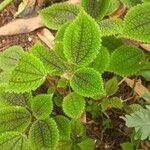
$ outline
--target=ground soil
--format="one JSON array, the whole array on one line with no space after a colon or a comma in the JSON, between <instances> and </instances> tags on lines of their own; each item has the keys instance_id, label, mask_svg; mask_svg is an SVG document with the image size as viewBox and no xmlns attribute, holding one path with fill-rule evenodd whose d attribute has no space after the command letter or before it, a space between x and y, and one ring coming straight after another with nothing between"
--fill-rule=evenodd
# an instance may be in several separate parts
<instances>
[{"instance_id":1,"label":"ground soil","mask_svg":"<svg viewBox=\"0 0 150 150\"><path fill-rule=\"evenodd\" d=\"M125 125L122 119L119 118L125 113L122 111L115 110L111 110L106 112L106 118L108 117L111 121L111 125L109 129L103 130L102 125L102 123L100 119L94 120L93 121L90 115L88 115L88 120L93 122L89 123L91 124L86 125L87 129L87 133L90 137L94 138L97 142L97 150L121 150L120 144L124 142L125 142L129 141L130 133L131 135L131 130L125 126ZM26 49L36 42L38 40L39 40L37 36L36 31L30 33L11 36L1 36L0 39L0 51L4 50L8 47L14 45L19 45ZM4 10L0 13L0 27L13 20L13 16L16 11L16 7L12 4L9 6ZM125 84L124 84L120 86L120 91L116 94L123 99L126 99L131 91L131 89ZM145 141L140 143L141 147L140 150L149 150L150 148L150 143L147 141Z\"/></svg>"}]
</instances>

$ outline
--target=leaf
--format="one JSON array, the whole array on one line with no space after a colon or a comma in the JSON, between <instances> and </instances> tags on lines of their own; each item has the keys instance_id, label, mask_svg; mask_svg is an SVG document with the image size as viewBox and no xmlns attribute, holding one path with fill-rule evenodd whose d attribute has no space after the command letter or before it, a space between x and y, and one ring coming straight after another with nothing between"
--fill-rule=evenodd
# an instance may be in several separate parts
<instances>
[{"instance_id":1,"label":"leaf","mask_svg":"<svg viewBox=\"0 0 150 150\"><path fill-rule=\"evenodd\" d=\"M13 46L11 47L10 47L4 51L5 52L0 53L0 68L4 70L9 70L7 71L12 70L14 69L17 62L20 56L20 54L24 53L23 52L23 49L19 46Z\"/></svg>"},{"instance_id":2,"label":"leaf","mask_svg":"<svg viewBox=\"0 0 150 150\"><path fill-rule=\"evenodd\" d=\"M125 120L127 126L130 127L134 127L136 132L136 135L139 139L144 140L148 138L149 138L150 141L150 109L148 105L147 108L148 109L142 109L139 111L137 111L129 115L125 115L125 117L120 117Z\"/></svg>"},{"instance_id":3,"label":"leaf","mask_svg":"<svg viewBox=\"0 0 150 150\"><path fill-rule=\"evenodd\" d=\"M52 118L50 118L46 120L38 120L32 124L32 125L29 132L29 138L31 142L31 144L34 150L35 149L53 149L51 150L55 149L58 144L59 136L59 134L56 123L55 122Z\"/></svg>"},{"instance_id":4,"label":"leaf","mask_svg":"<svg viewBox=\"0 0 150 150\"><path fill-rule=\"evenodd\" d=\"M58 128L59 132L59 140L62 141L69 141L70 140L71 126L70 121L67 117L59 115L58 115L54 118Z\"/></svg>"},{"instance_id":5,"label":"leaf","mask_svg":"<svg viewBox=\"0 0 150 150\"><path fill-rule=\"evenodd\" d=\"M59 107L62 107L63 99L63 97L61 96L56 96L58 97L54 97L55 104Z\"/></svg>"},{"instance_id":6,"label":"leaf","mask_svg":"<svg viewBox=\"0 0 150 150\"><path fill-rule=\"evenodd\" d=\"M123 35L127 37L128 38L139 41L140 42L150 43L150 16L149 18L150 14L150 3L144 3L142 4L137 6L130 9L125 17L124 22L124 24Z\"/></svg>"},{"instance_id":7,"label":"leaf","mask_svg":"<svg viewBox=\"0 0 150 150\"><path fill-rule=\"evenodd\" d=\"M118 0L110 0L110 5L109 6L108 13L107 13L109 16L118 9L120 5L120 1Z\"/></svg>"},{"instance_id":8,"label":"leaf","mask_svg":"<svg viewBox=\"0 0 150 150\"><path fill-rule=\"evenodd\" d=\"M121 0L122 2L123 3L129 7L127 8L130 8L137 5L138 4L142 3L141 0Z\"/></svg>"},{"instance_id":9,"label":"leaf","mask_svg":"<svg viewBox=\"0 0 150 150\"><path fill-rule=\"evenodd\" d=\"M64 98L62 106L64 113L71 118L79 118L84 110L85 108L85 102L83 97L75 93L71 93L69 94L65 97Z\"/></svg>"},{"instance_id":10,"label":"leaf","mask_svg":"<svg viewBox=\"0 0 150 150\"><path fill-rule=\"evenodd\" d=\"M31 54L27 53L23 53L25 54L22 54L18 62L16 67L15 68L12 72L11 77L9 81L8 88L8 90L13 91L18 93L19 92L31 92L29 91L34 90L40 86L45 80L47 73L42 63L39 59L35 57Z\"/></svg>"},{"instance_id":11,"label":"leaf","mask_svg":"<svg viewBox=\"0 0 150 150\"><path fill-rule=\"evenodd\" d=\"M29 125L31 121L31 115L25 108L17 106L18 107L12 106L10 107L5 107L0 109L0 133L2 133L8 131L15 131L24 132L25 130Z\"/></svg>"},{"instance_id":12,"label":"leaf","mask_svg":"<svg viewBox=\"0 0 150 150\"><path fill-rule=\"evenodd\" d=\"M85 129L83 125L80 121L81 120L72 119L71 122L71 138L75 140L76 140L80 137L86 136L85 135Z\"/></svg>"},{"instance_id":13,"label":"leaf","mask_svg":"<svg viewBox=\"0 0 150 150\"><path fill-rule=\"evenodd\" d=\"M6 87L8 83L10 78L11 72L12 71L7 70L9 71L6 71L0 72L0 85L6 85Z\"/></svg>"},{"instance_id":14,"label":"leaf","mask_svg":"<svg viewBox=\"0 0 150 150\"><path fill-rule=\"evenodd\" d=\"M70 150L72 146L71 143L71 141L61 141L63 142L60 141L57 147L57 150Z\"/></svg>"},{"instance_id":15,"label":"leaf","mask_svg":"<svg viewBox=\"0 0 150 150\"><path fill-rule=\"evenodd\" d=\"M8 132L4 133L0 135L0 149L3 150L1 149L6 150L10 149L12 150L16 150L27 149L28 145L27 147L27 137L21 133L17 132Z\"/></svg>"},{"instance_id":16,"label":"leaf","mask_svg":"<svg viewBox=\"0 0 150 150\"><path fill-rule=\"evenodd\" d=\"M97 71L102 74L103 72L104 74L104 72L107 68L109 64L110 56L108 51L106 47L101 47L101 51L100 49L98 56L97 54L96 60L95 58L94 60L90 65L89 67L91 67Z\"/></svg>"},{"instance_id":17,"label":"leaf","mask_svg":"<svg viewBox=\"0 0 150 150\"><path fill-rule=\"evenodd\" d=\"M113 52L111 56L109 70L115 73L123 76L128 75L132 75L137 73L142 68L143 64L143 63L145 59L144 53L139 49L135 47L129 46L122 46L118 48Z\"/></svg>"},{"instance_id":18,"label":"leaf","mask_svg":"<svg viewBox=\"0 0 150 150\"><path fill-rule=\"evenodd\" d=\"M120 109L124 106L123 105L121 101L118 97L113 97L110 99L111 107Z\"/></svg>"},{"instance_id":19,"label":"leaf","mask_svg":"<svg viewBox=\"0 0 150 150\"><path fill-rule=\"evenodd\" d=\"M53 4L53 5L48 7L41 10L39 14L42 19L44 24L49 28L55 30L59 29L61 26L62 25L67 22L70 21L74 20L75 18L78 14L80 10L80 7L77 5L70 4L66 3L60 3L58 4Z\"/></svg>"},{"instance_id":20,"label":"leaf","mask_svg":"<svg viewBox=\"0 0 150 150\"><path fill-rule=\"evenodd\" d=\"M117 35L122 33L123 23L122 19L117 18L113 18L111 19L107 19L103 20L98 23L101 31L102 31L102 35L104 36L108 36Z\"/></svg>"},{"instance_id":21,"label":"leaf","mask_svg":"<svg viewBox=\"0 0 150 150\"><path fill-rule=\"evenodd\" d=\"M15 93L5 92L6 91L2 92L1 90L0 95L0 103L6 106L14 106L12 105L17 106L15 105L25 107L30 107L30 101L32 98L32 97L31 93L22 93L24 94L18 93L20 94Z\"/></svg>"},{"instance_id":22,"label":"leaf","mask_svg":"<svg viewBox=\"0 0 150 150\"><path fill-rule=\"evenodd\" d=\"M37 17L33 17L28 19L16 19L13 21L1 27L0 28L0 36L14 35L24 33L28 33L44 26L42 22L40 17L38 15Z\"/></svg>"},{"instance_id":23,"label":"leaf","mask_svg":"<svg viewBox=\"0 0 150 150\"><path fill-rule=\"evenodd\" d=\"M110 101L107 97L106 99L103 99L101 103L101 107L103 112L105 111L111 106Z\"/></svg>"},{"instance_id":24,"label":"leaf","mask_svg":"<svg viewBox=\"0 0 150 150\"><path fill-rule=\"evenodd\" d=\"M73 75L71 79L70 84L74 91L80 95L90 97L94 96L100 93L103 94L104 94L103 82L101 77L99 73L93 69L91 68L80 68L82 69L78 69Z\"/></svg>"},{"instance_id":25,"label":"leaf","mask_svg":"<svg viewBox=\"0 0 150 150\"><path fill-rule=\"evenodd\" d=\"M128 142L124 143L122 143L121 146L122 150L134 150L134 147L132 143Z\"/></svg>"},{"instance_id":26,"label":"leaf","mask_svg":"<svg viewBox=\"0 0 150 150\"><path fill-rule=\"evenodd\" d=\"M97 20L99 20L103 19L103 17L107 14L110 4L110 0L81 0L81 5L87 13L91 15L91 16Z\"/></svg>"},{"instance_id":27,"label":"leaf","mask_svg":"<svg viewBox=\"0 0 150 150\"><path fill-rule=\"evenodd\" d=\"M31 106L33 113L37 119L44 119L48 118L52 111L53 107L52 96L49 94L40 94L36 96L35 96L31 102Z\"/></svg>"},{"instance_id":28,"label":"leaf","mask_svg":"<svg viewBox=\"0 0 150 150\"><path fill-rule=\"evenodd\" d=\"M99 50L101 46L101 33L95 21L88 15L83 11L81 11L77 18L72 22L66 30L64 37L64 52L67 59L69 63L71 63L75 64L79 66L86 66L93 61L93 60L99 52Z\"/></svg>"},{"instance_id":29,"label":"leaf","mask_svg":"<svg viewBox=\"0 0 150 150\"><path fill-rule=\"evenodd\" d=\"M82 150L94 150L95 146L95 140L93 139L88 138L86 139L78 144L78 145L81 149Z\"/></svg>"},{"instance_id":30,"label":"leaf","mask_svg":"<svg viewBox=\"0 0 150 150\"><path fill-rule=\"evenodd\" d=\"M118 90L119 89L118 84L118 82L116 78L114 76L113 78L107 81L105 85L106 94L107 96L111 96L115 94Z\"/></svg>"},{"instance_id":31,"label":"leaf","mask_svg":"<svg viewBox=\"0 0 150 150\"><path fill-rule=\"evenodd\" d=\"M114 50L123 45L123 43L121 39L117 38L114 36L105 36L107 37L103 37L102 40L102 45L108 49L111 54Z\"/></svg>"},{"instance_id":32,"label":"leaf","mask_svg":"<svg viewBox=\"0 0 150 150\"><path fill-rule=\"evenodd\" d=\"M59 73L64 71L65 69L66 71L67 66L63 60L54 52L56 51L50 50L48 49L43 46L42 44L38 43L34 45L30 50L31 53L42 61L44 65L48 72L49 73Z\"/></svg>"}]
</instances>

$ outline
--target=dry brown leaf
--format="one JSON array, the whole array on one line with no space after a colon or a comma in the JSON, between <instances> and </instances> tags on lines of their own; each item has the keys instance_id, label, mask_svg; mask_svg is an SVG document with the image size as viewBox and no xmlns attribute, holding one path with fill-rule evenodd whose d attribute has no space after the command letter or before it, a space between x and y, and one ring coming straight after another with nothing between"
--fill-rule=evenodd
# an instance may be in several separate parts
<instances>
[{"instance_id":1,"label":"dry brown leaf","mask_svg":"<svg viewBox=\"0 0 150 150\"><path fill-rule=\"evenodd\" d=\"M150 44L141 44L140 46L145 50L150 52Z\"/></svg>"},{"instance_id":2,"label":"dry brown leaf","mask_svg":"<svg viewBox=\"0 0 150 150\"><path fill-rule=\"evenodd\" d=\"M80 0L68 0L67 3L76 4L80 3Z\"/></svg>"},{"instance_id":3,"label":"dry brown leaf","mask_svg":"<svg viewBox=\"0 0 150 150\"><path fill-rule=\"evenodd\" d=\"M141 96L145 94L146 93L150 92L147 88L142 85L142 84L138 82L135 84L134 91L140 96ZM124 78L124 81L132 88L133 88L134 82L135 81L128 78ZM143 98L148 102L150 102L150 99L148 98Z\"/></svg>"},{"instance_id":4,"label":"dry brown leaf","mask_svg":"<svg viewBox=\"0 0 150 150\"><path fill-rule=\"evenodd\" d=\"M118 18L122 17L125 12L127 8L125 5L121 4L119 8L110 15L109 18Z\"/></svg>"},{"instance_id":5,"label":"dry brown leaf","mask_svg":"<svg viewBox=\"0 0 150 150\"><path fill-rule=\"evenodd\" d=\"M40 30L37 32L38 37L49 47L52 49L54 45L54 41L55 37L53 35L47 28L44 28Z\"/></svg>"},{"instance_id":6,"label":"dry brown leaf","mask_svg":"<svg viewBox=\"0 0 150 150\"><path fill-rule=\"evenodd\" d=\"M80 121L85 124L87 123L87 121L86 117L87 119L86 112L84 112L81 114Z\"/></svg>"},{"instance_id":7,"label":"dry brown leaf","mask_svg":"<svg viewBox=\"0 0 150 150\"><path fill-rule=\"evenodd\" d=\"M0 36L13 35L24 33L28 33L37 29L44 26L42 23L41 19L38 15L37 17L35 17L27 19L17 19L9 23L4 26L0 27Z\"/></svg>"}]
</instances>

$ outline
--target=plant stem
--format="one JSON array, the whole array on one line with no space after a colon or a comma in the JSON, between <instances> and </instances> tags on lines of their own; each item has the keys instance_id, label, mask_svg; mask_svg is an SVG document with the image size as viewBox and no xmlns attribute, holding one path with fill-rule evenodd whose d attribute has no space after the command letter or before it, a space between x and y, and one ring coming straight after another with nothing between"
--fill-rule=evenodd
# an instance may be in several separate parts
<instances>
[{"instance_id":1,"label":"plant stem","mask_svg":"<svg viewBox=\"0 0 150 150\"><path fill-rule=\"evenodd\" d=\"M0 4L0 12L9 4L13 1L11 0L3 0Z\"/></svg>"}]
</instances>

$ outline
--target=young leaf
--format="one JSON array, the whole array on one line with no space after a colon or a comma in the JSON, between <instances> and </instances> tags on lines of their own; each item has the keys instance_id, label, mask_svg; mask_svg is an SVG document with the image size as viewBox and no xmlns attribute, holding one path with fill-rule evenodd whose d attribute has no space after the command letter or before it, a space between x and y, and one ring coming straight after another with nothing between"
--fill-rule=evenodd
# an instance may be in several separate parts
<instances>
[{"instance_id":1,"label":"young leaf","mask_svg":"<svg viewBox=\"0 0 150 150\"><path fill-rule=\"evenodd\" d=\"M64 98L62 106L63 108L64 113L68 116L72 118L78 118L82 115L81 114L84 110L85 106L85 102L83 97L75 93L71 93L69 94Z\"/></svg>"},{"instance_id":2,"label":"young leaf","mask_svg":"<svg viewBox=\"0 0 150 150\"><path fill-rule=\"evenodd\" d=\"M110 106L110 101L107 97L106 99L103 99L101 103L101 108L103 112L107 110L111 105Z\"/></svg>"},{"instance_id":3,"label":"young leaf","mask_svg":"<svg viewBox=\"0 0 150 150\"><path fill-rule=\"evenodd\" d=\"M67 117L59 115L58 115L54 118L58 128L59 132L59 140L62 141L69 141L70 140L71 126L70 121Z\"/></svg>"},{"instance_id":4,"label":"young leaf","mask_svg":"<svg viewBox=\"0 0 150 150\"><path fill-rule=\"evenodd\" d=\"M70 4L64 3L58 3L60 4L55 4L46 8L41 10L40 13L41 19L42 17L43 22L48 28L56 30L60 28L61 26L62 25L67 22L70 21L74 20L75 18L78 14L80 10L80 7L77 5Z\"/></svg>"},{"instance_id":5,"label":"young leaf","mask_svg":"<svg viewBox=\"0 0 150 150\"><path fill-rule=\"evenodd\" d=\"M137 5L138 4L142 3L141 0L121 0L123 4L124 3L128 8L130 8Z\"/></svg>"},{"instance_id":6,"label":"young leaf","mask_svg":"<svg viewBox=\"0 0 150 150\"><path fill-rule=\"evenodd\" d=\"M21 132L25 131L25 130L29 125L31 121L31 115L25 108L17 106L18 107L13 106L11 107L5 107L0 110L0 133L2 133L8 131L17 131Z\"/></svg>"},{"instance_id":7,"label":"young leaf","mask_svg":"<svg viewBox=\"0 0 150 150\"><path fill-rule=\"evenodd\" d=\"M102 94L104 94L104 91L102 78L101 78L99 73L93 69L91 68L80 68L82 69L78 69L74 74L71 79L70 84L74 91L79 94L83 96L91 97L101 93Z\"/></svg>"},{"instance_id":8,"label":"young leaf","mask_svg":"<svg viewBox=\"0 0 150 150\"><path fill-rule=\"evenodd\" d=\"M32 124L32 125L29 132L29 138L31 142L31 144L34 150L35 149L51 149L51 150L55 149L58 144L59 136L59 134L56 123L55 122L52 118L50 118L46 120L38 120Z\"/></svg>"},{"instance_id":9,"label":"young leaf","mask_svg":"<svg viewBox=\"0 0 150 150\"><path fill-rule=\"evenodd\" d=\"M132 143L128 142L124 143L122 143L121 146L122 150L134 150L134 145Z\"/></svg>"},{"instance_id":10,"label":"young leaf","mask_svg":"<svg viewBox=\"0 0 150 150\"><path fill-rule=\"evenodd\" d=\"M91 15L91 16L97 20L99 20L103 19L103 17L107 14L110 4L110 0L81 0L81 5L87 13Z\"/></svg>"},{"instance_id":11,"label":"young leaf","mask_svg":"<svg viewBox=\"0 0 150 150\"><path fill-rule=\"evenodd\" d=\"M123 105L121 101L118 97L113 97L110 99L111 107L120 109L124 106Z\"/></svg>"},{"instance_id":12,"label":"young leaf","mask_svg":"<svg viewBox=\"0 0 150 150\"><path fill-rule=\"evenodd\" d=\"M116 78L115 77L111 79L106 82L105 86L106 94L107 96L111 96L115 94L118 90L119 89L118 84L118 82Z\"/></svg>"},{"instance_id":13,"label":"young leaf","mask_svg":"<svg viewBox=\"0 0 150 150\"><path fill-rule=\"evenodd\" d=\"M21 53L23 53L23 49L19 46L13 46L11 47L10 47L4 51L5 52L0 53L0 68L4 70L12 70L14 69L17 62L19 58Z\"/></svg>"},{"instance_id":14,"label":"young leaf","mask_svg":"<svg viewBox=\"0 0 150 150\"><path fill-rule=\"evenodd\" d=\"M91 62L92 62L98 53L101 46L101 33L99 28L95 21L88 15L83 11L81 11L77 18L72 22L66 30L64 37L64 51L65 55L68 60L69 63L71 63L75 64L79 66L86 66Z\"/></svg>"},{"instance_id":15,"label":"young leaf","mask_svg":"<svg viewBox=\"0 0 150 150\"><path fill-rule=\"evenodd\" d=\"M150 16L149 18L150 14L150 3L143 3L143 4L136 6L130 9L125 17L124 22L124 24L123 35L127 37L128 38L142 42L149 43L150 43Z\"/></svg>"},{"instance_id":16,"label":"young leaf","mask_svg":"<svg viewBox=\"0 0 150 150\"><path fill-rule=\"evenodd\" d=\"M30 101L32 97L31 93L22 93L24 94L18 93L20 94L14 93L4 92L0 92L0 103L7 106L11 106L16 105L24 107L29 107L30 105Z\"/></svg>"},{"instance_id":17,"label":"young leaf","mask_svg":"<svg viewBox=\"0 0 150 150\"><path fill-rule=\"evenodd\" d=\"M49 94L40 94L36 96L35 96L31 102L31 106L33 113L36 117L38 119L43 119L48 118L52 111L53 107L52 96Z\"/></svg>"},{"instance_id":18,"label":"young leaf","mask_svg":"<svg viewBox=\"0 0 150 150\"><path fill-rule=\"evenodd\" d=\"M107 19L103 20L100 22L99 23L100 30L102 31L102 35L104 36L108 36L117 35L122 33L123 23L122 19L116 18L112 18L114 19Z\"/></svg>"},{"instance_id":19,"label":"young leaf","mask_svg":"<svg viewBox=\"0 0 150 150\"><path fill-rule=\"evenodd\" d=\"M81 150L94 150L95 146L95 140L93 139L88 138L84 140L77 145L79 146Z\"/></svg>"},{"instance_id":20,"label":"young leaf","mask_svg":"<svg viewBox=\"0 0 150 150\"><path fill-rule=\"evenodd\" d=\"M125 117L120 117L125 120L127 126L130 127L134 127L136 132L136 135L139 139L144 140L148 138L150 141L150 107L148 106L147 105L147 109L142 109L139 111L137 111L129 115L125 115Z\"/></svg>"},{"instance_id":21,"label":"young leaf","mask_svg":"<svg viewBox=\"0 0 150 150\"><path fill-rule=\"evenodd\" d=\"M103 47L101 47L101 51L100 49L98 56L97 54L96 60L95 58L94 60L90 65L89 67L91 67L97 71L101 74L104 73L104 72L107 68L109 64L110 56L108 51L107 48Z\"/></svg>"},{"instance_id":22,"label":"young leaf","mask_svg":"<svg viewBox=\"0 0 150 150\"><path fill-rule=\"evenodd\" d=\"M8 84L8 89L9 91L13 91L18 93L19 92L31 92L29 91L34 90L42 84L45 80L47 73L42 63L39 59L35 57L31 54L27 53L23 53L25 54L22 54L17 65L13 71L12 72L11 77Z\"/></svg>"},{"instance_id":23,"label":"young leaf","mask_svg":"<svg viewBox=\"0 0 150 150\"><path fill-rule=\"evenodd\" d=\"M139 49L135 47L129 46L122 46L120 47L113 52L111 56L109 70L117 74L122 75L131 75L135 74L142 68L145 57L143 52Z\"/></svg>"},{"instance_id":24,"label":"young leaf","mask_svg":"<svg viewBox=\"0 0 150 150\"><path fill-rule=\"evenodd\" d=\"M48 49L43 46L42 44L38 43L34 45L30 50L31 54L32 53L42 61L44 65L48 72L49 73L56 73L63 72L64 69L65 71L67 67L63 60L54 52L56 51L50 50Z\"/></svg>"},{"instance_id":25,"label":"young leaf","mask_svg":"<svg viewBox=\"0 0 150 150\"><path fill-rule=\"evenodd\" d=\"M3 150L7 150L11 149L12 150L16 150L27 149L28 145L27 144L27 137L21 133L17 132L7 132L0 135L0 149Z\"/></svg>"}]
</instances>

